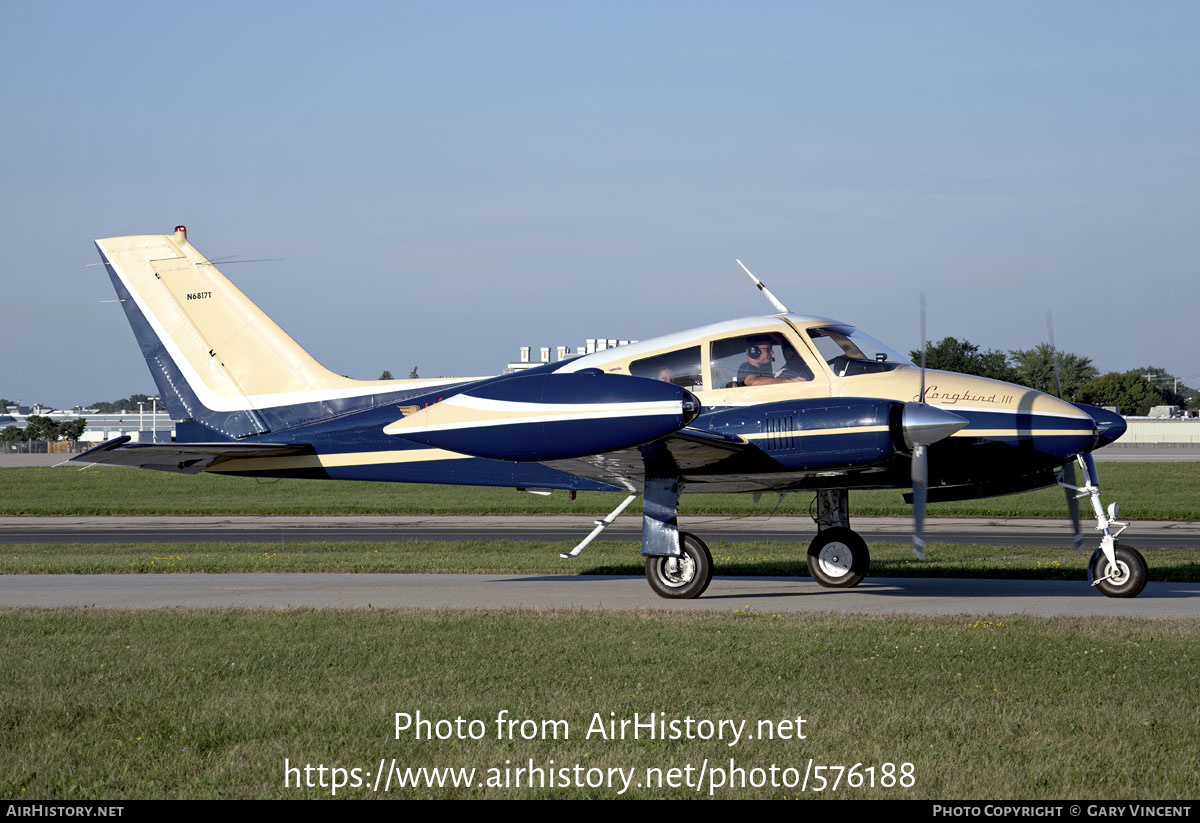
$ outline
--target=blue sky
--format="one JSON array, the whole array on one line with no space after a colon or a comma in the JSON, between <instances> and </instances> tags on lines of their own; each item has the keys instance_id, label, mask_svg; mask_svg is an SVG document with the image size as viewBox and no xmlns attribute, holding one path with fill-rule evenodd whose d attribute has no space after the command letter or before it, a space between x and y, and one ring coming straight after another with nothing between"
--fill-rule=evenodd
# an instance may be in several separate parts
<instances>
[{"instance_id":1,"label":"blue sky","mask_svg":"<svg viewBox=\"0 0 1200 823\"><path fill-rule=\"evenodd\" d=\"M329 368L363 379L420 366L422 375L495 373L524 345L579 345L585 337L641 338L768 309L732 261L740 256L793 310L842 318L905 351L918 345L918 290L929 293L930 337L954 335L990 348L1028 348L1045 339L1045 313L1053 310L1057 343L1110 371L1159 364L1195 383L1200 374L1195 321L1200 303L1200 102L1200 7L1193 3L547 3L115 4L4 4L0 35L3 182L0 397L66 405L154 390L150 376L100 267L91 239L189 227L189 237L206 255L284 260L225 267L225 273Z\"/></svg>"}]
</instances>

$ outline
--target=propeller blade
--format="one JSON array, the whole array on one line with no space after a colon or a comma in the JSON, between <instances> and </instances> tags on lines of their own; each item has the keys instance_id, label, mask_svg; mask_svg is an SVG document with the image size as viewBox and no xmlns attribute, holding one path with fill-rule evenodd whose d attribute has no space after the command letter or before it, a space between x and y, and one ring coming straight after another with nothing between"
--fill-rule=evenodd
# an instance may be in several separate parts
<instances>
[{"instance_id":1,"label":"propeller blade","mask_svg":"<svg viewBox=\"0 0 1200 823\"><path fill-rule=\"evenodd\" d=\"M1073 542L1077 552L1081 551L1084 541L1078 503L1077 493L1071 489L1064 488L1067 501L1068 510L1074 532ZM1046 315L1048 338L1053 367L1056 396L1062 400L1062 386L1060 370L1060 359L1055 345L1052 312L1048 310ZM1064 481L1072 486L1077 485L1073 462L1062 466L1062 476Z\"/></svg>"},{"instance_id":2,"label":"propeller blade","mask_svg":"<svg viewBox=\"0 0 1200 823\"><path fill-rule=\"evenodd\" d=\"M925 403L926 379L926 352L927 348L926 325L927 304L926 295L923 291L920 294L920 316L921 338L921 389L918 402Z\"/></svg>"},{"instance_id":3,"label":"propeller blade","mask_svg":"<svg viewBox=\"0 0 1200 823\"><path fill-rule=\"evenodd\" d=\"M1077 494L1073 489L1063 488L1066 495L1068 509L1074 531L1073 543L1077 552L1082 549L1084 542L1084 536L1082 532L1080 513ZM1062 465L1062 476L1064 481L1071 486L1077 485L1073 462Z\"/></svg>"},{"instance_id":4,"label":"propeller blade","mask_svg":"<svg viewBox=\"0 0 1200 823\"><path fill-rule=\"evenodd\" d=\"M921 444L913 445L912 458L912 483L914 526L913 538L914 554L918 560L924 560L925 541L923 535L928 485L928 447Z\"/></svg>"},{"instance_id":5,"label":"propeller blade","mask_svg":"<svg viewBox=\"0 0 1200 823\"><path fill-rule=\"evenodd\" d=\"M913 539L914 555L919 561L924 559L925 540L923 536L929 477L928 462L928 443L941 439L966 424L965 420L956 416L942 413L953 421L924 421L911 427L915 430L921 429L922 438L909 433L909 426L905 426L906 438L910 438L912 453L912 464L911 468L914 524ZM927 299L925 292L921 291L919 295L920 308L921 368L919 403L923 408L922 415L914 415L914 419L929 413L926 404ZM908 415L908 406L904 412Z\"/></svg>"},{"instance_id":6,"label":"propeller blade","mask_svg":"<svg viewBox=\"0 0 1200 823\"><path fill-rule=\"evenodd\" d=\"M1056 397L1062 400L1062 386L1060 374L1060 359L1055 345L1053 327L1052 314L1049 310L1046 315L1047 323L1048 337L1053 368L1056 392Z\"/></svg>"}]
</instances>

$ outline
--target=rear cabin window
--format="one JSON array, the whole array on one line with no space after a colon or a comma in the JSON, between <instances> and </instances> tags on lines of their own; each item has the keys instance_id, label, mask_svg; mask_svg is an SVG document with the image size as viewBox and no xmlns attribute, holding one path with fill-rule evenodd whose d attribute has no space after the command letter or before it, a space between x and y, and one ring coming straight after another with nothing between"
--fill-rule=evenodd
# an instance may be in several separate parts
<instances>
[{"instance_id":1,"label":"rear cabin window","mask_svg":"<svg viewBox=\"0 0 1200 823\"><path fill-rule=\"evenodd\" d=\"M629 366L632 375L671 383L689 389L699 389L701 385L701 348L697 346L633 361Z\"/></svg>"}]
</instances>

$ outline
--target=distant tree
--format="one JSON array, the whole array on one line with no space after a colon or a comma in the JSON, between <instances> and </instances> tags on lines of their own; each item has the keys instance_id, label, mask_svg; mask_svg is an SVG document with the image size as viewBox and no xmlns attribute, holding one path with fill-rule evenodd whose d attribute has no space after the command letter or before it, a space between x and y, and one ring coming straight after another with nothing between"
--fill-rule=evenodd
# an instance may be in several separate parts
<instances>
[{"instance_id":1,"label":"distant tree","mask_svg":"<svg viewBox=\"0 0 1200 823\"><path fill-rule=\"evenodd\" d=\"M1145 366L1133 370L1143 375L1150 382L1158 388L1163 397L1163 404L1168 405L1187 406L1190 395L1194 393L1185 385L1183 381L1163 368L1154 366Z\"/></svg>"},{"instance_id":2,"label":"distant tree","mask_svg":"<svg viewBox=\"0 0 1200 823\"><path fill-rule=\"evenodd\" d=\"M1153 406L1164 405L1162 393L1150 381L1146 380L1142 372L1135 370L1122 373L1110 372L1089 382L1080 388L1076 399L1081 402L1099 406L1117 406L1124 416L1145 416Z\"/></svg>"},{"instance_id":3,"label":"distant tree","mask_svg":"<svg viewBox=\"0 0 1200 823\"><path fill-rule=\"evenodd\" d=\"M14 425L9 425L0 431L0 441L7 442L27 440L24 430Z\"/></svg>"},{"instance_id":4,"label":"distant tree","mask_svg":"<svg viewBox=\"0 0 1200 823\"><path fill-rule=\"evenodd\" d=\"M27 425L25 429L25 439L32 440L56 440L60 438L62 433L59 424L49 417L38 415L30 415L26 418Z\"/></svg>"},{"instance_id":5,"label":"distant tree","mask_svg":"<svg viewBox=\"0 0 1200 823\"><path fill-rule=\"evenodd\" d=\"M128 397L115 401L98 401L88 405L88 408L92 408L101 413L118 413L124 411L136 410L139 402L143 403L147 407L151 406L152 402L151 396L144 394L133 394Z\"/></svg>"},{"instance_id":6,"label":"distant tree","mask_svg":"<svg viewBox=\"0 0 1200 823\"><path fill-rule=\"evenodd\" d=\"M86 427L86 418L78 418L73 421L60 424L59 427L62 437L67 440L78 441L82 435Z\"/></svg>"},{"instance_id":7,"label":"distant tree","mask_svg":"<svg viewBox=\"0 0 1200 823\"><path fill-rule=\"evenodd\" d=\"M1048 344L1042 343L1030 350L1011 350L1010 355L1016 374L1016 383L1051 394L1057 394L1054 367L1054 352ZM1059 350L1057 354L1062 386L1062 397L1069 401L1078 401L1077 394L1081 387L1096 377L1099 371L1093 366L1090 358Z\"/></svg>"},{"instance_id":8,"label":"distant tree","mask_svg":"<svg viewBox=\"0 0 1200 823\"><path fill-rule=\"evenodd\" d=\"M1007 356L1003 351L989 350L981 352L979 346L964 339L960 341L953 337L945 337L939 343L928 346L926 357L927 368L975 375L1012 382L1016 379L1016 372L1008 364ZM909 353L914 363L920 364L921 353L918 349Z\"/></svg>"},{"instance_id":9,"label":"distant tree","mask_svg":"<svg viewBox=\"0 0 1200 823\"><path fill-rule=\"evenodd\" d=\"M394 380L392 373L388 370L385 369L382 373L378 379L381 380Z\"/></svg>"},{"instance_id":10,"label":"distant tree","mask_svg":"<svg viewBox=\"0 0 1200 823\"><path fill-rule=\"evenodd\" d=\"M11 400L4 398L0 398L0 412L2 412L10 406L20 406L18 401Z\"/></svg>"}]
</instances>

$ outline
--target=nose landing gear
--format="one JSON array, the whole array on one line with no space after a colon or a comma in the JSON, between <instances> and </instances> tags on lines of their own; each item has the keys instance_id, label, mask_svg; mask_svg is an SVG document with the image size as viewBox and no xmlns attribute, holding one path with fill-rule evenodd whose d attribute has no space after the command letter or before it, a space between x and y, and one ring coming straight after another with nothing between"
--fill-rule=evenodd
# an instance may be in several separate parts
<instances>
[{"instance_id":1,"label":"nose landing gear","mask_svg":"<svg viewBox=\"0 0 1200 823\"><path fill-rule=\"evenodd\" d=\"M1077 461L1083 476L1083 486L1075 486L1060 479L1059 485L1066 489L1076 492L1076 499L1087 497L1091 503L1097 522L1097 530L1102 532L1101 543L1090 559L1088 567L1090 584L1106 596L1125 598L1135 597L1142 592L1147 582L1148 570L1144 557L1132 547L1119 545L1119 536L1128 528L1128 524L1117 521L1118 507L1117 503L1110 503L1106 511L1101 502L1095 463L1090 453L1077 456Z\"/></svg>"}]
</instances>

